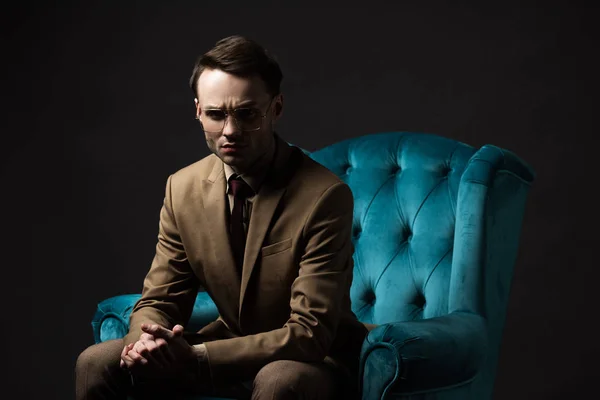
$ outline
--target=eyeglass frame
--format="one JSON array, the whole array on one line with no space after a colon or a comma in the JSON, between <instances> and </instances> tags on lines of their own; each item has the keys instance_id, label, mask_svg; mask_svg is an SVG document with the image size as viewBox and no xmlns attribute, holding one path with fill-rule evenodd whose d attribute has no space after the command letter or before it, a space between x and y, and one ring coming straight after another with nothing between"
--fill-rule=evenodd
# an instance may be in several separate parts
<instances>
[{"instance_id":1,"label":"eyeglass frame","mask_svg":"<svg viewBox=\"0 0 600 400\"><path fill-rule=\"evenodd\" d=\"M254 132L262 129L262 121L266 117L275 98L275 96L272 96L268 106L264 113L260 115L261 123L259 127L252 129L242 129L240 124L235 115L236 110L243 109L251 109L254 107L240 107L232 109L215 108L211 108L207 109L208 111L213 110L217 110L223 112L225 115L223 126L220 131L208 131L204 129L204 125L201 120L200 115L196 115L196 118L201 124L204 132L216 134L217 133L222 133L225 127L230 116L234 119L237 126L241 131L246 132ZM255 109L260 111L260 109L256 108Z\"/></svg>"}]
</instances>

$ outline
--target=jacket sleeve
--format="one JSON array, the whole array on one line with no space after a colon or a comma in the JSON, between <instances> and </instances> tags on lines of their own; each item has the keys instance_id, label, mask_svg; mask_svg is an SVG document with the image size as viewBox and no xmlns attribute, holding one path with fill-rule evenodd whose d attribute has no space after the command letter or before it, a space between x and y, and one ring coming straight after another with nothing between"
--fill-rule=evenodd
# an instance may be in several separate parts
<instances>
[{"instance_id":1,"label":"jacket sleeve","mask_svg":"<svg viewBox=\"0 0 600 400\"><path fill-rule=\"evenodd\" d=\"M144 280L142 293L142 297L137 301L130 316L129 331L125 338L125 345L138 340L142 332L140 327L142 323L155 323L170 329L176 324L186 324L190 317L198 290L198 281L189 264L185 250L180 237L173 213L171 192L172 176L167 179L164 201L160 213L158 240L156 247L156 252L150 268Z\"/></svg>"},{"instance_id":2,"label":"jacket sleeve","mask_svg":"<svg viewBox=\"0 0 600 400\"><path fill-rule=\"evenodd\" d=\"M353 199L349 186L340 182L329 187L316 202L305 223L302 231L304 250L299 262L299 275L291 286L290 317L283 327L267 332L235 338L205 342L213 383L217 384L228 381L252 378L265 364L282 359L310 362L322 361L328 353L332 342L336 334L342 302L351 282L352 266L352 253L351 232L353 212Z\"/></svg>"}]
</instances>

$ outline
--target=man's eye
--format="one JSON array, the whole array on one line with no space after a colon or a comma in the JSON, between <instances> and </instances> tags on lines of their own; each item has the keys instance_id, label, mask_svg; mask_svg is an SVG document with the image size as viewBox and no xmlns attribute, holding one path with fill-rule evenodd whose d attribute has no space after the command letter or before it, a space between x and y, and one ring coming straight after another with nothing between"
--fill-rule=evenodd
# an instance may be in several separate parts
<instances>
[{"instance_id":1,"label":"man's eye","mask_svg":"<svg viewBox=\"0 0 600 400\"><path fill-rule=\"evenodd\" d=\"M206 110L205 113L206 117L213 120L221 120L225 119L225 114L223 111L219 110Z\"/></svg>"},{"instance_id":2,"label":"man's eye","mask_svg":"<svg viewBox=\"0 0 600 400\"><path fill-rule=\"evenodd\" d=\"M257 118L259 114L257 110L256 109L248 108L242 108L235 110L235 114L236 118L237 119L241 121L252 121Z\"/></svg>"}]
</instances>

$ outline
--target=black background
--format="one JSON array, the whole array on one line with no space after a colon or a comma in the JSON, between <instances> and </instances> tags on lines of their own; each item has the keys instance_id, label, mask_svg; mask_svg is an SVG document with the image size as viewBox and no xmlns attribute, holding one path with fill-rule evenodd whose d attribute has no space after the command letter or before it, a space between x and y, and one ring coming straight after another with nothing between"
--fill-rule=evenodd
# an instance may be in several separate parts
<instances>
[{"instance_id":1,"label":"black background","mask_svg":"<svg viewBox=\"0 0 600 400\"><path fill-rule=\"evenodd\" d=\"M597 219L596 213L598 101L596 10L582 3L480 2L363 2L359 5L298 2L290 6L231 0L226 2L95 2L44 4L23 2L2 7L2 35L1 202L2 329L5 364L10 372L2 391L17 390L18 398L61 399L73 397L73 368L78 353L93 342L90 324L97 302L114 295L140 292L143 277L153 257L164 185L169 174L209 153L194 117L193 96L186 85L196 58L224 36L240 33L258 41L275 54L284 72L284 115L277 128L285 139L311 151L341 140L377 132L402 130L437 134L478 146L491 143L514 151L533 166L538 175L530 193L508 311L495 392L495 399L569 399L596 388L599 355L598 331L592 327L598 314Z\"/></svg>"}]
</instances>

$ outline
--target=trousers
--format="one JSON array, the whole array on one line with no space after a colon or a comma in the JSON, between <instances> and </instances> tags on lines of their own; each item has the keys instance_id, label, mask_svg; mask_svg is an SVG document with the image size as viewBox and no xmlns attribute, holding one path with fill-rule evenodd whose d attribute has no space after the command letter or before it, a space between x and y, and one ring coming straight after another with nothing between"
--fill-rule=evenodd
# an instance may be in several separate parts
<instances>
[{"instance_id":1,"label":"trousers","mask_svg":"<svg viewBox=\"0 0 600 400\"><path fill-rule=\"evenodd\" d=\"M350 379L328 363L307 363L289 360L274 361L264 366L251 382L234 382L228 387L208 388L204 386L181 385L172 380L158 381L150 386L137 387L128 372L119 366L121 352L124 346L122 338L92 345L83 351L78 357L75 369L75 382L76 400L139 399L188 399L200 395L241 399L264 400L269 399L286 400L290 399L324 400L356 397L347 393Z\"/></svg>"}]
</instances>

